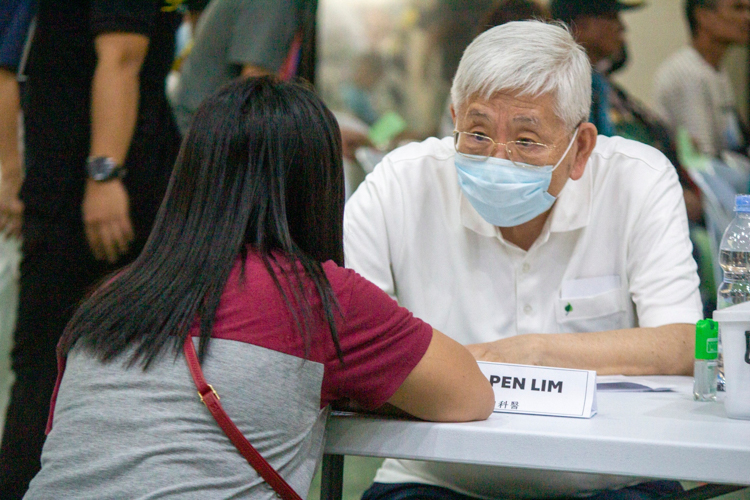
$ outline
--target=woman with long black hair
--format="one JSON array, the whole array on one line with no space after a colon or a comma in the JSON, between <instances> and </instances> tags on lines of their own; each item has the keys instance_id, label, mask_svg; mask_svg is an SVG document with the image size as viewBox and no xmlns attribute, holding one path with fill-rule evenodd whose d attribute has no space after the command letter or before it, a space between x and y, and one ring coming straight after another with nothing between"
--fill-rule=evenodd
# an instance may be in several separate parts
<instances>
[{"instance_id":1,"label":"woman with long black hair","mask_svg":"<svg viewBox=\"0 0 750 500\"><path fill-rule=\"evenodd\" d=\"M495 404L491 388L466 349L410 314L379 289L343 266L342 221L344 200L340 137L335 119L310 89L268 77L234 82L203 103L184 142L152 234L139 258L107 281L82 304L67 327L59 346L61 370L50 415L50 429L43 453L41 471L33 481L26 498L273 498L273 493L240 454L199 399L184 356L196 342L204 376L221 397L221 404L245 437L303 498L322 453L325 422L332 402L349 399L370 410L389 404L422 419L462 421L487 418Z\"/></svg>"}]
</instances>

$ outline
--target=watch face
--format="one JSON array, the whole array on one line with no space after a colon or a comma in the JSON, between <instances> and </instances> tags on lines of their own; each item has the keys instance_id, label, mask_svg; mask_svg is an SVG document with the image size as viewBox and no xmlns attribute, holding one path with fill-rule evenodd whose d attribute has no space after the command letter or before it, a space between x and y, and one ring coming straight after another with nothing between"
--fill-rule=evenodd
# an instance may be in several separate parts
<instances>
[{"instance_id":1,"label":"watch face","mask_svg":"<svg viewBox=\"0 0 750 500\"><path fill-rule=\"evenodd\" d=\"M87 171L90 178L96 181L104 181L115 178L121 178L124 174L124 168L117 164L112 158L104 157L94 157L87 160Z\"/></svg>"}]
</instances>

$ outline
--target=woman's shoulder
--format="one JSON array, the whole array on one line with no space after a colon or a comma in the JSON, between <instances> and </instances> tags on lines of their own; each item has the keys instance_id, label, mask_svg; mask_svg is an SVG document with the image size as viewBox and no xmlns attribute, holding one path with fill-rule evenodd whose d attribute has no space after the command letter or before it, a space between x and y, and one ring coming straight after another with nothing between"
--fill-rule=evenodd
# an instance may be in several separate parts
<instances>
[{"instance_id":1,"label":"woman's shoulder","mask_svg":"<svg viewBox=\"0 0 750 500\"><path fill-rule=\"evenodd\" d=\"M238 260L230 276L224 298L225 304L236 302L245 303L251 295L256 309L258 303L272 303L276 305L284 303L276 288L280 285L286 294L293 297L296 278L292 278L296 271L308 293L312 293L313 303L320 299L314 291L316 286L309 277L305 275L302 265L291 258L282 254L272 254L266 264L258 253L249 252L244 263L244 277L242 261ZM338 303L339 312L348 320L352 315L357 317L375 310L386 310L397 305L394 300L378 287L354 271L330 260L322 263L322 270ZM268 263L276 279L269 272Z\"/></svg>"},{"instance_id":2,"label":"woman's shoulder","mask_svg":"<svg viewBox=\"0 0 750 500\"><path fill-rule=\"evenodd\" d=\"M282 253L274 252L264 261L263 257L257 252L249 251L243 263L242 259L238 258L230 275L228 283L229 287L225 290L230 296L239 293L243 294L252 292L253 296L257 298L263 294L263 290L275 297L278 293L279 284L285 292L295 294L290 287L296 286L296 276L301 279L306 288L310 287L310 291L315 290L315 285L305 272L301 263ZM334 295L342 306L347 306L353 293L358 296L363 294L369 296L381 290L352 270L339 265L330 259L320 265Z\"/></svg>"},{"instance_id":3,"label":"woman's shoulder","mask_svg":"<svg viewBox=\"0 0 750 500\"><path fill-rule=\"evenodd\" d=\"M358 279L363 279L354 271L339 265L330 259L322 264L323 269L329 282L334 289L338 286L344 287L351 284Z\"/></svg>"},{"instance_id":4,"label":"woman's shoulder","mask_svg":"<svg viewBox=\"0 0 750 500\"><path fill-rule=\"evenodd\" d=\"M356 298L359 294L356 290L363 286L367 289L368 282L353 270L339 265L333 261L329 260L322 265L324 272L333 292L344 312L348 310L353 296Z\"/></svg>"},{"instance_id":5,"label":"woman's shoulder","mask_svg":"<svg viewBox=\"0 0 750 500\"><path fill-rule=\"evenodd\" d=\"M353 293L362 299L368 301L391 300L382 290L352 269L341 266L332 261L328 261L323 264L323 269L334 293L339 301L348 300Z\"/></svg>"}]
</instances>

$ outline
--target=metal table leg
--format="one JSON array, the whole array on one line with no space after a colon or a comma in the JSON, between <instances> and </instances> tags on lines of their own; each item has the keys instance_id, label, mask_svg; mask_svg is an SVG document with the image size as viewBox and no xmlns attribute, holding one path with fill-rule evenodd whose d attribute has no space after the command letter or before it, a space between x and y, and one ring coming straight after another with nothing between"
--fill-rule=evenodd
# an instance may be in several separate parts
<instances>
[{"instance_id":1,"label":"metal table leg","mask_svg":"<svg viewBox=\"0 0 750 500\"><path fill-rule=\"evenodd\" d=\"M321 489L320 500L341 500L343 492L344 455L340 455L324 454L322 465Z\"/></svg>"}]
</instances>

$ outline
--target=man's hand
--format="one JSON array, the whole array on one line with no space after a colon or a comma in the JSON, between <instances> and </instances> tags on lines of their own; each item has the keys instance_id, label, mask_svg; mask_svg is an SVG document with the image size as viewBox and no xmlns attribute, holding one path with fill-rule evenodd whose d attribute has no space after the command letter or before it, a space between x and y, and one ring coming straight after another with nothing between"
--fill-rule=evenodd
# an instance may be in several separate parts
<instances>
[{"instance_id":1,"label":"man's hand","mask_svg":"<svg viewBox=\"0 0 750 500\"><path fill-rule=\"evenodd\" d=\"M20 237L21 233L22 219L24 206L18 196L22 180L19 176L4 176L0 181L0 232L10 236Z\"/></svg>"},{"instance_id":2,"label":"man's hand","mask_svg":"<svg viewBox=\"0 0 750 500\"><path fill-rule=\"evenodd\" d=\"M115 179L103 182L97 182L87 178L82 208L84 224L87 238L93 254L98 259L114 263L127 252L134 236L129 213L129 196L121 180Z\"/></svg>"},{"instance_id":3,"label":"man's hand","mask_svg":"<svg viewBox=\"0 0 750 500\"><path fill-rule=\"evenodd\" d=\"M541 335L533 334L524 334L510 337L491 342L466 345L466 347L475 358L479 361L483 361L532 365L541 365L543 357L543 339Z\"/></svg>"}]
</instances>

